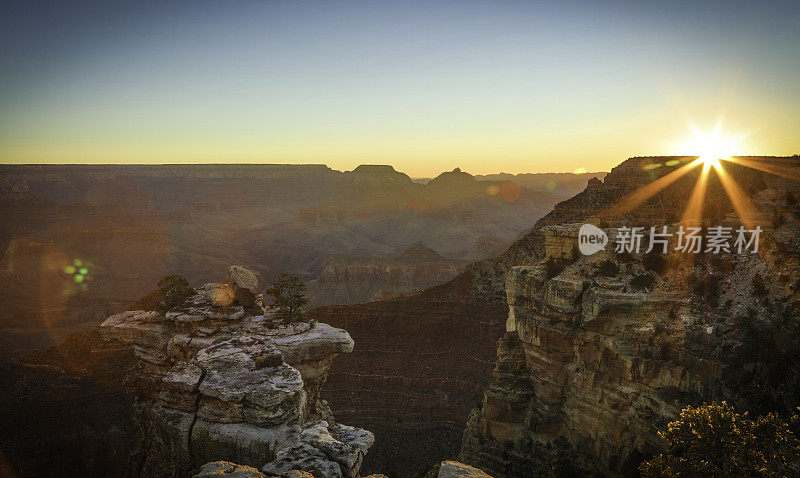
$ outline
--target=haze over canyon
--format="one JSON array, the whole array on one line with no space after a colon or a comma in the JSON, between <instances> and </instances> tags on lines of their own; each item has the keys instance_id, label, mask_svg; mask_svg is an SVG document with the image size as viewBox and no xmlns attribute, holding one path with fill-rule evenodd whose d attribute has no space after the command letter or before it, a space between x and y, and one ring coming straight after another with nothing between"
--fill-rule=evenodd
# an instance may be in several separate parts
<instances>
[{"instance_id":1,"label":"haze over canyon","mask_svg":"<svg viewBox=\"0 0 800 478\"><path fill-rule=\"evenodd\" d=\"M68 475L165 476L233 472L280 476L298 469L323 477L383 473L391 477L422 476L440 465L442 477L461 461L495 477L546 476L550 473L628 475L662 446L657 433L686 406L721 399L756 413L791 413L800 398L797 313L800 259L800 167L797 157L733 158L717 175L690 157L629 158L607 174L586 174L571 199L517 184L513 178L481 180L455 169L421 185L388 166L363 166L345 174L320 166L4 166L2 184L5 227L4 362L3 470L29 477L69 469ZM612 234L616 227L684 224L759 225L764 234L757 255L616 254L611 247L590 257L578 253L578 225L593 224ZM286 325L261 294L283 271L306 279L311 307L303 321ZM193 288L185 301L163 311L134 310L162 275L185 274ZM704 189L702 209L691 207L700 183ZM725 178L734 182L741 195L732 200Z\"/></svg>"}]
</instances>

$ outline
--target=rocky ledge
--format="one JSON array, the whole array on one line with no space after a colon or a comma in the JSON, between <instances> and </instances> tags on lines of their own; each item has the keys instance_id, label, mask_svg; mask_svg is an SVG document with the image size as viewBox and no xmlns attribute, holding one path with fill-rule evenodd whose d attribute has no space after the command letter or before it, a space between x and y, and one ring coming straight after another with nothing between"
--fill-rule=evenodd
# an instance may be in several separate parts
<instances>
[{"instance_id":1,"label":"rocky ledge","mask_svg":"<svg viewBox=\"0 0 800 478\"><path fill-rule=\"evenodd\" d=\"M354 343L347 332L322 323L297 323L279 326L274 311L262 308L255 275L237 265L229 270L230 284L205 284L180 306L165 312L129 311L109 317L101 326L101 335L107 340L122 341L132 345L137 362L125 386L136 396L136 417L143 434L138 453L141 457L140 473L147 476L187 475L206 463L225 460L260 469L269 476L298 476L296 470L327 477L358 477L363 457L375 439L369 431L334 423L328 404L318 397L333 358L339 353L352 351Z\"/></svg>"}]
</instances>

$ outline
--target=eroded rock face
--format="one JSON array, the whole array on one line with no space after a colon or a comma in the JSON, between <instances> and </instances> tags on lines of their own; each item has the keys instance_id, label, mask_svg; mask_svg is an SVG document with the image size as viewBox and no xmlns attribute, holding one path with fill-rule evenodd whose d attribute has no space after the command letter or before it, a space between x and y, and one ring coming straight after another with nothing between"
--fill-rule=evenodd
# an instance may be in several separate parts
<instances>
[{"instance_id":1,"label":"eroded rock face","mask_svg":"<svg viewBox=\"0 0 800 478\"><path fill-rule=\"evenodd\" d=\"M548 444L562 436L607 467L618 471L633 451L656 449L658 428L677 415L681 405L664 392L669 389L699 396L712 385L719 367L680 351L685 339L687 320L678 317L688 313L687 304L678 294L665 292L622 292L618 282L590 279L576 263L557 277L547 280L540 265L513 267L508 276L509 316L506 335L498 342L498 360L494 373L495 381L485 394L480 412L471 418L461 454L474 462L481 462L482 447L476 443L476 436L487 436L498 442L509 444L524 438ZM497 471L507 471L502 476L524 476L507 463ZM661 355L663 349L673 350L675 354ZM673 320L669 316L679 310Z\"/></svg>"},{"instance_id":2,"label":"eroded rock face","mask_svg":"<svg viewBox=\"0 0 800 478\"><path fill-rule=\"evenodd\" d=\"M459 462L453 461L445 461L441 463L438 475L438 478L493 478L481 470Z\"/></svg>"},{"instance_id":3,"label":"eroded rock face","mask_svg":"<svg viewBox=\"0 0 800 478\"><path fill-rule=\"evenodd\" d=\"M352 331L356 344L353 353L339 358L323 391L337 419L368 429L376 435L376 443L365 460L363 471L369 473L385 473L393 477L412 477L425 472L445 458L456 456L465 421L491 380L491 370L496 340L502 332L507 312L505 307L450 300L429 290L406 298L357 305L321 307L308 313L314 318Z\"/></svg>"},{"instance_id":4,"label":"eroded rock face","mask_svg":"<svg viewBox=\"0 0 800 478\"><path fill-rule=\"evenodd\" d=\"M791 412L800 397L800 370L789 357L800 357L797 317L800 306L800 248L800 223L796 205L800 182L728 168L730 174L747 189L753 210L744 219L736 213L718 184L706 191L705 225L724 225L736 229L746 218L763 228L763 247L757 254L671 254L660 262L649 260L642 254L613 254L614 228L623 225L672 225L677 212L684 211L695 179L680 181L632 210L624 208L627 194L657 178L647 179L643 165L660 160L635 158L614 169L603 184L590 184L584 192L560 205L492 266L505 275L506 297L509 309L505 335L498 341L494 381L484 394L481 406L470 413L459 459L482 468L497 478L530 476L535 470L546 469L572 476L596 473L612 475L634 473L643 457L660 449L658 434L686 405L725 400L755 414ZM576 241L574 234L583 223L600 224L612 241L609 250L590 256L569 254ZM781 164L795 169L799 166L784 159Z\"/></svg>"},{"instance_id":5,"label":"eroded rock face","mask_svg":"<svg viewBox=\"0 0 800 478\"><path fill-rule=\"evenodd\" d=\"M141 474L148 476L170 476L187 472L209 462L226 460L248 467L270 469L270 475L283 476L291 470L325 471L324 476L357 477L364 455L375 440L370 432L334 423L328 405L318 397L333 358L339 353L352 351L354 343L347 332L321 323L298 323L273 329L271 311L264 315L253 315L244 308L237 292L236 305L225 307L217 305L209 291L219 290L216 283L200 287L184 304L165 313L130 311L109 317L100 327L103 338L131 343L138 362L133 370L129 388L137 397L137 418L143 433ZM237 473L243 476L255 476L250 469L219 466L204 467L200 474ZM245 277L236 287L242 288L249 278Z\"/></svg>"}]
</instances>

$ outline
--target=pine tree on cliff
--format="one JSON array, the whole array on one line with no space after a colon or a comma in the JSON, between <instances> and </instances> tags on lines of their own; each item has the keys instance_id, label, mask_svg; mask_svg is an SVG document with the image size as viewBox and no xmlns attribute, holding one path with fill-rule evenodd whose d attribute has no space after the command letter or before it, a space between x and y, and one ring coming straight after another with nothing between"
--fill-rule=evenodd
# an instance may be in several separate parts
<instances>
[{"instance_id":1,"label":"pine tree on cliff","mask_svg":"<svg viewBox=\"0 0 800 478\"><path fill-rule=\"evenodd\" d=\"M306 285L296 276L292 276L281 273L277 281L270 286L265 292L273 298L272 305L278 308L284 320L288 322L302 320L304 313L304 308L310 300L305 295Z\"/></svg>"}]
</instances>

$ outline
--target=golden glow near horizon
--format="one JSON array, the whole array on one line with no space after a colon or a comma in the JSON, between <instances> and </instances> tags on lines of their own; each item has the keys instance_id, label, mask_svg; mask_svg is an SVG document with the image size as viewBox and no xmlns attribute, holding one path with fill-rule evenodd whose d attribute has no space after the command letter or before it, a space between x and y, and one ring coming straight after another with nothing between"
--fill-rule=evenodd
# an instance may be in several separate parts
<instances>
[{"instance_id":1,"label":"golden glow near horizon","mask_svg":"<svg viewBox=\"0 0 800 478\"><path fill-rule=\"evenodd\" d=\"M0 163L68 163L111 164L234 163L296 164L325 164L336 170L351 170L362 164L388 164L412 177L432 177L457 167L472 174L568 172L576 173L607 171L630 157L668 155L712 157L726 157L732 155L764 155L776 149L761 147L749 136L725 136L718 123L708 135L693 126L690 139L681 143L666 142L663 138L680 135L686 128L686 120L682 119L669 129L655 129L653 125L636 125L640 133L631 135L632 140L613 139L619 125L604 124L579 130L569 126L560 131L550 130L542 137L536 130L535 121L530 123L530 134L522 134L514 128L501 132L496 124L482 131L479 121L470 125L471 134L431 131L392 137L368 127L363 135L347 134L340 137L301 137L296 131L283 137L278 136L279 131L261 138L242 134L219 145L219 133L208 132L202 137L195 137L183 128L174 132L161 132L156 142L141 142L125 134L121 138L106 125L98 126L97 135L86 138L77 131L73 137L56 137L35 146L19 144L12 138L0 145ZM790 155L791 149L782 151Z\"/></svg>"},{"instance_id":2,"label":"golden glow near horizon","mask_svg":"<svg viewBox=\"0 0 800 478\"><path fill-rule=\"evenodd\" d=\"M211 163L325 164L336 170L351 170L361 164L388 164L413 177L431 177L458 167L473 174L608 171L629 157L705 153L666 145L665 140L684 136L687 117L709 132L719 114L725 114L727 132L748 131L746 141L736 144L735 154L784 156L800 153L800 90L796 86L800 63L796 50L800 34L794 19L800 7L765 9L759 3L709 5L702 16L690 2L665 7L657 2L483 2L436 2L216 2L190 7L179 2L116 2L49 2L48 8L32 8L25 2L12 2L0 17L0 114L0 163L126 163L130 164ZM722 136L707 150L730 150Z\"/></svg>"}]
</instances>

